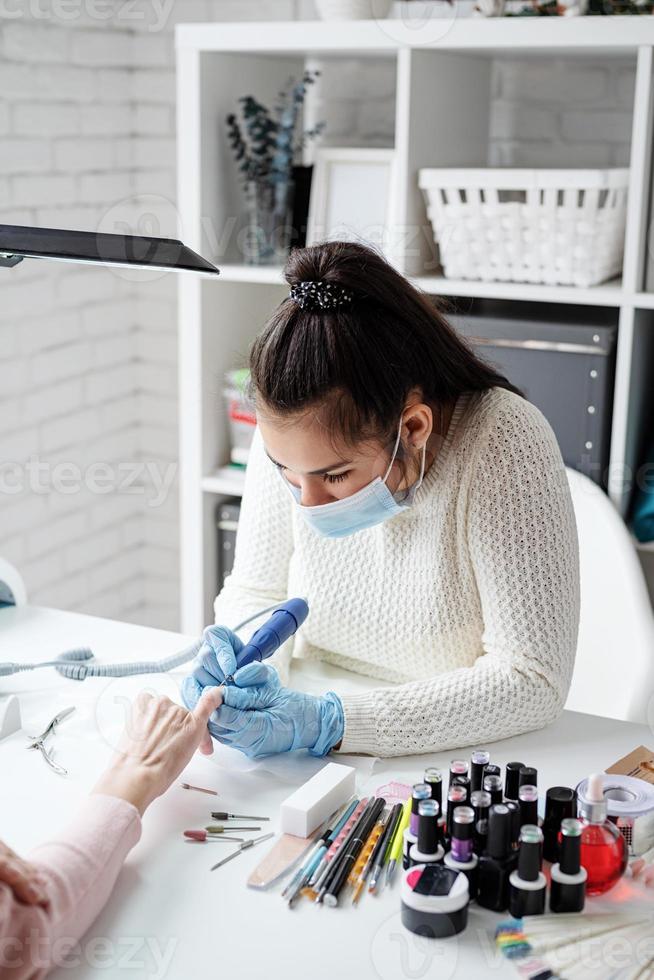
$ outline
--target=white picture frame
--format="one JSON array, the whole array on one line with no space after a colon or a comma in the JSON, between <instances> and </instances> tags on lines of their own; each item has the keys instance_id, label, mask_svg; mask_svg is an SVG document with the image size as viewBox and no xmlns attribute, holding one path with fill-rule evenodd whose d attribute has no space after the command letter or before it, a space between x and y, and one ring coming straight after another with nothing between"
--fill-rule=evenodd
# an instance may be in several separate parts
<instances>
[{"instance_id":1,"label":"white picture frame","mask_svg":"<svg viewBox=\"0 0 654 980\"><path fill-rule=\"evenodd\" d=\"M311 187L307 228L307 245L329 240L343 240L358 241L389 253L392 209L394 150L385 148L320 147L316 151Z\"/></svg>"}]
</instances>

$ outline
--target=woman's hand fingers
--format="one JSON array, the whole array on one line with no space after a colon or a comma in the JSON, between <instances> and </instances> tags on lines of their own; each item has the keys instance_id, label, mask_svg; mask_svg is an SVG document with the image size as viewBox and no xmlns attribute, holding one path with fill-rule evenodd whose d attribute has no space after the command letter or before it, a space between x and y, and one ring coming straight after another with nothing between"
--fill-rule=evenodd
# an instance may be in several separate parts
<instances>
[{"instance_id":1,"label":"woman's hand fingers","mask_svg":"<svg viewBox=\"0 0 654 980\"><path fill-rule=\"evenodd\" d=\"M203 683L207 684L206 675L213 677L213 684L216 680L220 683L228 676L232 675L237 669L237 655L243 648L243 642L230 629L217 625L206 628L203 634L203 644L198 659L198 666L194 672L195 676Z\"/></svg>"},{"instance_id":2,"label":"woman's hand fingers","mask_svg":"<svg viewBox=\"0 0 654 980\"><path fill-rule=\"evenodd\" d=\"M224 687L223 705L234 709L243 710L254 710L263 708L269 706L276 696L276 688L270 688L266 685L253 687L241 688L234 686Z\"/></svg>"},{"instance_id":3,"label":"woman's hand fingers","mask_svg":"<svg viewBox=\"0 0 654 980\"><path fill-rule=\"evenodd\" d=\"M198 748L201 753L205 755L212 755L214 750L213 747L213 739L208 729L205 729Z\"/></svg>"},{"instance_id":4,"label":"woman's hand fingers","mask_svg":"<svg viewBox=\"0 0 654 980\"><path fill-rule=\"evenodd\" d=\"M234 684L238 687L242 687L255 686L267 683L273 684L278 681L278 676L276 671L272 666L256 661L239 668L233 675Z\"/></svg>"},{"instance_id":5,"label":"woman's hand fingers","mask_svg":"<svg viewBox=\"0 0 654 980\"><path fill-rule=\"evenodd\" d=\"M0 881L8 885L19 900L27 904L47 904L48 898L44 885L43 877L35 867L21 858L5 845L0 842Z\"/></svg>"}]
</instances>

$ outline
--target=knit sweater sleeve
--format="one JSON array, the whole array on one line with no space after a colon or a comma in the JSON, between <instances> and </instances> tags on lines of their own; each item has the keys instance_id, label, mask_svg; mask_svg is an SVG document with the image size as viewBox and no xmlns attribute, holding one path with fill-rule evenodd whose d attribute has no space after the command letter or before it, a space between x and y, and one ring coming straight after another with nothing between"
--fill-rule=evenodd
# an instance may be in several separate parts
<instances>
[{"instance_id":1,"label":"knit sweater sleeve","mask_svg":"<svg viewBox=\"0 0 654 980\"><path fill-rule=\"evenodd\" d=\"M555 719L563 708L571 679L576 646L579 611L578 546L572 501L559 449L550 426L534 406L522 402L519 412L508 399L479 432L468 470L465 526L458 530L461 545L468 550L483 614L482 654L473 665L436 675L433 679L342 697L346 726L340 750L389 756L434 751L493 741L542 727Z\"/></svg>"},{"instance_id":2,"label":"knit sweater sleeve","mask_svg":"<svg viewBox=\"0 0 654 980\"><path fill-rule=\"evenodd\" d=\"M266 454L258 427L254 435L247 466L236 539L233 567L214 603L215 622L231 628L242 620L264 608L287 598L289 562L293 551L293 539L291 509L292 500ZM287 683L294 638L290 637L267 663L276 667L283 683ZM244 629L242 635L244 639L263 623L263 618Z\"/></svg>"}]
</instances>

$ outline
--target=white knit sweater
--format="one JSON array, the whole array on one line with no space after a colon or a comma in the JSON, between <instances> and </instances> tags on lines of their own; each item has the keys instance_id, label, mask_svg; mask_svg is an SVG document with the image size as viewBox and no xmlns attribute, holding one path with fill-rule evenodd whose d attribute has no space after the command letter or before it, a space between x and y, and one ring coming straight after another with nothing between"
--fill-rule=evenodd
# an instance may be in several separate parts
<instances>
[{"instance_id":1,"label":"white knit sweater","mask_svg":"<svg viewBox=\"0 0 654 980\"><path fill-rule=\"evenodd\" d=\"M215 603L216 622L230 626L258 608L293 595L307 596L310 613L300 632L272 659L285 682L291 653L330 662L353 671L395 682L397 686L342 696L346 727L340 751L390 756L481 744L544 726L557 717L565 702L573 668L579 616L578 551L574 515L563 463L553 432L537 408L514 394L497 387L481 395L463 394L456 404L444 444L426 474L412 507L379 525L338 540L321 538L304 523L256 433L247 470L233 569Z\"/></svg>"}]
</instances>

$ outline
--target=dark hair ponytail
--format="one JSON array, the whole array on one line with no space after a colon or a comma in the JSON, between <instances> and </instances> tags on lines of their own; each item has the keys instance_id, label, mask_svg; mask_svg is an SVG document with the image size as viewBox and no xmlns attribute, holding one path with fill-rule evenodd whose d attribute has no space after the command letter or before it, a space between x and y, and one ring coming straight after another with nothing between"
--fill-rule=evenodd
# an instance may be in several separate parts
<instances>
[{"instance_id":1,"label":"dark hair ponytail","mask_svg":"<svg viewBox=\"0 0 654 980\"><path fill-rule=\"evenodd\" d=\"M314 309L289 297L281 302L250 350L251 387L255 401L263 400L265 409L283 417L312 407L328 412L327 424L349 444L375 436L386 439L395 430L410 390L420 387L425 401L438 405L454 401L463 391L478 392L497 386L522 394L508 380L479 358L445 319L433 299L418 291L377 252L359 243L335 241L292 251L286 264L285 278L291 288L302 282L326 283L353 293L353 300L331 309Z\"/></svg>"}]
</instances>

